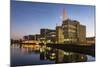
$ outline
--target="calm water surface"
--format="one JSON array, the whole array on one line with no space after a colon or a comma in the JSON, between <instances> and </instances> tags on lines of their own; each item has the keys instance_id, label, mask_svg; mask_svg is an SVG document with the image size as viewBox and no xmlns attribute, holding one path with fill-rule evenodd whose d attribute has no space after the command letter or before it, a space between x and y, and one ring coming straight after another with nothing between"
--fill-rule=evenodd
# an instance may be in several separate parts
<instances>
[{"instance_id":1,"label":"calm water surface","mask_svg":"<svg viewBox=\"0 0 100 67\"><path fill-rule=\"evenodd\" d=\"M67 52L60 49L53 49L48 47L44 47L44 46L38 48L33 46L27 46L29 45L22 46L20 47L19 45L15 45L15 44L11 46L11 66L19 66L30 65L34 65L49 64L64 63L78 62L82 62L93 61L95 60L95 58L89 55L87 55L71 52Z\"/></svg>"}]
</instances>

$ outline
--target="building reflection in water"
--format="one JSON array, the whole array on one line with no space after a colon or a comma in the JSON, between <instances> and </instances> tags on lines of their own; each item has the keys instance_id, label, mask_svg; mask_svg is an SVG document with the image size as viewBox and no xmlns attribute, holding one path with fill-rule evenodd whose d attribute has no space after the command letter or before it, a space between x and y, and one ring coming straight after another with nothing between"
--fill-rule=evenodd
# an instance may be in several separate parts
<instances>
[{"instance_id":1,"label":"building reflection in water","mask_svg":"<svg viewBox=\"0 0 100 67\"><path fill-rule=\"evenodd\" d=\"M70 52L71 51L66 51L59 49L47 47L44 45L41 46L41 45L24 44L22 45L12 45L11 50L12 51L11 54L11 64L15 66L18 65L28 65L33 64L34 65L45 64L49 64L64 63L68 63L77 62L81 62L94 61L95 59L95 57L90 56L78 53Z\"/></svg>"},{"instance_id":2,"label":"building reflection in water","mask_svg":"<svg viewBox=\"0 0 100 67\"><path fill-rule=\"evenodd\" d=\"M55 63L65 63L78 62L83 62L87 61L87 56L82 54L70 52L66 52L60 49L50 49L52 50L47 50L43 52L40 53L40 59L43 60L48 60L55 61Z\"/></svg>"},{"instance_id":3,"label":"building reflection in water","mask_svg":"<svg viewBox=\"0 0 100 67\"><path fill-rule=\"evenodd\" d=\"M65 63L78 62L83 62L87 61L87 56L82 54L72 52L68 52L60 49L55 49L48 47L36 45L27 45L23 44L25 45L21 46L21 52L24 54L31 54L33 52L40 53L40 60L46 60L55 61L55 63Z\"/></svg>"},{"instance_id":4,"label":"building reflection in water","mask_svg":"<svg viewBox=\"0 0 100 67\"><path fill-rule=\"evenodd\" d=\"M40 47L41 46L32 44L26 45L28 44L21 44L23 45L19 48L21 48L21 51L23 54L26 53L24 54L29 53L27 54L34 52L39 52L40 48Z\"/></svg>"}]
</instances>

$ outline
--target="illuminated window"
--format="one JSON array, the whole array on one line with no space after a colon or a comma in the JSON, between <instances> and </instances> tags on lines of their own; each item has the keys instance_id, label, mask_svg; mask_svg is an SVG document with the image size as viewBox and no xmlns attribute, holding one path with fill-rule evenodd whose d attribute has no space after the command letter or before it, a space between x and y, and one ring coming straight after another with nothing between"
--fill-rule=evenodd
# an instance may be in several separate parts
<instances>
[{"instance_id":1,"label":"illuminated window","mask_svg":"<svg viewBox=\"0 0 100 67\"><path fill-rule=\"evenodd\" d=\"M76 28L76 26L72 25L68 25L68 27L72 28Z\"/></svg>"}]
</instances>

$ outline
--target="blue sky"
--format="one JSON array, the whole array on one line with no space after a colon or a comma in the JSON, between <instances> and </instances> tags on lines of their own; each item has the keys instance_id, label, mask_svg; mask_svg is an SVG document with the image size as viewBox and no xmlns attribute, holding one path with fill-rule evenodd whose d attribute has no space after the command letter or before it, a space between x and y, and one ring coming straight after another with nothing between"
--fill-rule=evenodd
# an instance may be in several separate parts
<instances>
[{"instance_id":1,"label":"blue sky","mask_svg":"<svg viewBox=\"0 0 100 67\"><path fill-rule=\"evenodd\" d=\"M94 6L84 5L79 5L63 4L56 4L44 3L28 2L16 1L12 1L11 4L11 38L18 39L23 37L21 36L32 34L38 34L40 33L40 29L42 28L46 28L55 29L56 25L57 24L61 24L62 18L61 20L63 9L64 8L65 8L67 13L68 18L72 19L73 20L77 20L81 23L80 24L86 25L86 29L87 33L86 33L88 37L96 35L95 34L95 28L94 30L95 26L95 8Z\"/></svg>"}]
</instances>

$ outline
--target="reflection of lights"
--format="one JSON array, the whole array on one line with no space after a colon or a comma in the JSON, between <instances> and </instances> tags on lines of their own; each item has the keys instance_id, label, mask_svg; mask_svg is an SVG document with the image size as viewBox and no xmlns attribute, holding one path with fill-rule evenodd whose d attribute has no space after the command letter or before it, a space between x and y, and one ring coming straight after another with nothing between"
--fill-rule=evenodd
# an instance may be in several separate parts
<instances>
[{"instance_id":1,"label":"reflection of lights","mask_svg":"<svg viewBox=\"0 0 100 67\"><path fill-rule=\"evenodd\" d=\"M39 44L37 41L36 44Z\"/></svg>"},{"instance_id":2,"label":"reflection of lights","mask_svg":"<svg viewBox=\"0 0 100 67\"><path fill-rule=\"evenodd\" d=\"M27 48L33 50L39 50L40 48L40 46L38 45L22 45L22 48Z\"/></svg>"},{"instance_id":3,"label":"reflection of lights","mask_svg":"<svg viewBox=\"0 0 100 67\"><path fill-rule=\"evenodd\" d=\"M51 41L52 40L47 40L47 43L50 43Z\"/></svg>"},{"instance_id":4,"label":"reflection of lights","mask_svg":"<svg viewBox=\"0 0 100 67\"><path fill-rule=\"evenodd\" d=\"M32 43L39 44L40 42L41 41L33 40L26 40L21 43Z\"/></svg>"},{"instance_id":5,"label":"reflection of lights","mask_svg":"<svg viewBox=\"0 0 100 67\"><path fill-rule=\"evenodd\" d=\"M10 46L13 48L19 48L20 46L21 45L14 44Z\"/></svg>"},{"instance_id":6,"label":"reflection of lights","mask_svg":"<svg viewBox=\"0 0 100 67\"><path fill-rule=\"evenodd\" d=\"M51 53L53 54L50 54L50 59L53 60L56 58L56 54L55 53Z\"/></svg>"},{"instance_id":7,"label":"reflection of lights","mask_svg":"<svg viewBox=\"0 0 100 67\"><path fill-rule=\"evenodd\" d=\"M47 47L47 50L51 50L51 48L49 47Z\"/></svg>"},{"instance_id":8,"label":"reflection of lights","mask_svg":"<svg viewBox=\"0 0 100 67\"><path fill-rule=\"evenodd\" d=\"M25 48L22 48L21 51L22 53L26 53L27 52Z\"/></svg>"},{"instance_id":9,"label":"reflection of lights","mask_svg":"<svg viewBox=\"0 0 100 67\"><path fill-rule=\"evenodd\" d=\"M50 56L50 60L51 58L52 60L56 58L52 56Z\"/></svg>"},{"instance_id":10,"label":"reflection of lights","mask_svg":"<svg viewBox=\"0 0 100 67\"><path fill-rule=\"evenodd\" d=\"M42 48L40 48L40 52L44 52L45 50Z\"/></svg>"},{"instance_id":11,"label":"reflection of lights","mask_svg":"<svg viewBox=\"0 0 100 67\"><path fill-rule=\"evenodd\" d=\"M35 47L41 47L39 45L35 45Z\"/></svg>"},{"instance_id":12,"label":"reflection of lights","mask_svg":"<svg viewBox=\"0 0 100 67\"><path fill-rule=\"evenodd\" d=\"M55 37L57 35L52 35L50 36Z\"/></svg>"},{"instance_id":13,"label":"reflection of lights","mask_svg":"<svg viewBox=\"0 0 100 67\"><path fill-rule=\"evenodd\" d=\"M65 55L70 55L70 53L68 52L64 52Z\"/></svg>"},{"instance_id":14,"label":"reflection of lights","mask_svg":"<svg viewBox=\"0 0 100 67\"><path fill-rule=\"evenodd\" d=\"M52 56L55 56L57 54L53 53L52 52Z\"/></svg>"},{"instance_id":15,"label":"reflection of lights","mask_svg":"<svg viewBox=\"0 0 100 67\"><path fill-rule=\"evenodd\" d=\"M52 53L50 57L51 60L52 58L52 60L56 58L56 54L54 53Z\"/></svg>"},{"instance_id":16,"label":"reflection of lights","mask_svg":"<svg viewBox=\"0 0 100 67\"><path fill-rule=\"evenodd\" d=\"M70 39L64 39L64 41L70 41Z\"/></svg>"},{"instance_id":17,"label":"reflection of lights","mask_svg":"<svg viewBox=\"0 0 100 67\"><path fill-rule=\"evenodd\" d=\"M81 59L84 59L83 55L82 57L81 55Z\"/></svg>"},{"instance_id":18,"label":"reflection of lights","mask_svg":"<svg viewBox=\"0 0 100 67\"><path fill-rule=\"evenodd\" d=\"M72 55L75 54L73 52L69 52L71 56Z\"/></svg>"}]
</instances>

